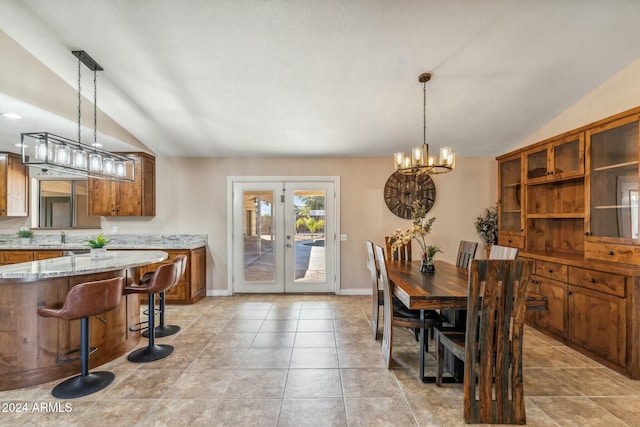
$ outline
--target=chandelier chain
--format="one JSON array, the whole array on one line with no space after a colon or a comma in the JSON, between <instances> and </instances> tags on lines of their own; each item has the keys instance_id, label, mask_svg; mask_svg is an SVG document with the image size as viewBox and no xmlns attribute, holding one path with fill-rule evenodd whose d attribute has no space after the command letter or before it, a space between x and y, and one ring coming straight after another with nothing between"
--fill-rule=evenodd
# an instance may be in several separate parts
<instances>
[{"instance_id":1,"label":"chandelier chain","mask_svg":"<svg viewBox=\"0 0 640 427\"><path fill-rule=\"evenodd\" d=\"M423 144L426 144L426 80L423 84Z\"/></svg>"},{"instance_id":2,"label":"chandelier chain","mask_svg":"<svg viewBox=\"0 0 640 427\"><path fill-rule=\"evenodd\" d=\"M78 59L78 142L81 142L81 60L79 56Z\"/></svg>"},{"instance_id":3,"label":"chandelier chain","mask_svg":"<svg viewBox=\"0 0 640 427\"><path fill-rule=\"evenodd\" d=\"M97 143L97 71L94 67L94 136L94 147Z\"/></svg>"}]
</instances>

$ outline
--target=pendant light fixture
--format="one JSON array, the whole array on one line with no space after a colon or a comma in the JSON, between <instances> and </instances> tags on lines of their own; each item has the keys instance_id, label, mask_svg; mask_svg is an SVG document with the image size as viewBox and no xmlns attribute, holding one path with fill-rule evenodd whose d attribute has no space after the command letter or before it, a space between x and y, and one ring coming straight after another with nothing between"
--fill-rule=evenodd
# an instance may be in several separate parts
<instances>
[{"instance_id":1,"label":"pendant light fixture","mask_svg":"<svg viewBox=\"0 0 640 427\"><path fill-rule=\"evenodd\" d=\"M135 161L129 157L110 152L101 148L102 145L97 142L97 71L104 70L84 51L71 51L78 59L78 140L76 141L46 132L21 133L22 164L46 170L52 170L99 179L134 182ZM82 143L81 136L81 103L82 99L81 90L81 63L94 72L94 97L94 118L93 141L91 145ZM28 146L34 146L34 152L28 154L26 150Z\"/></svg>"},{"instance_id":2,"label":"pendant light fixture","mask_svg":"<svg viewBox=\"0 0 640 427\"><path fill-rule=\"evenodd\" d=\"M438 174L450 172L455 168L455 154L450 147L444 147L440 148L440 156L437 158L429 154L429 146L426 142L426 83L431 79L432 73L424 73L419 76L419 82L423 83L423 143L421 147L413 147L409 156L402 152L398 152L394 154L394 166L395 170L407 175L424 174Z\"/></svg>"}]
</instances>

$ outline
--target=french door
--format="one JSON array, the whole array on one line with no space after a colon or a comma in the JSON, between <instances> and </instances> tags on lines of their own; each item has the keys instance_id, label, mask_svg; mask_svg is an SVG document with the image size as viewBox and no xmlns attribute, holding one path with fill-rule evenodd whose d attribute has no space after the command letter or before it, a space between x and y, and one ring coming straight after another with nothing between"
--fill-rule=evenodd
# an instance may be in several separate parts
<instances>
[{"instance_id":1,"label":"french door","mask_svg":"<svg viewBox=\"0 0 640 427\"><path fill-rule=\"evenodd\" d=\"M271 181L267 177L253 181L232 181L232 202L231 271L232 293L297 293L332 292L336 291L336 212L335 181L327 181Z\"/></svg>"}]
</instances>

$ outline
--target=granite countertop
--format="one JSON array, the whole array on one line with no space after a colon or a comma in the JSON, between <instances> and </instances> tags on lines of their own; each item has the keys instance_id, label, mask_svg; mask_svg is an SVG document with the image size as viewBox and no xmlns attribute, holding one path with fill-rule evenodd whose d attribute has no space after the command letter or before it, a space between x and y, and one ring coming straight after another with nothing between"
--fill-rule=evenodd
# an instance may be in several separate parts
<instances>
[{"instance_id":1,"label":"granite countertop","mask_svg":"<svg viewBox=\"0 0 640 427\"><path fill-rule=\"evenodd\" d=\"M92 259L90 254L67 256L44 260L13 264L0 267L0 279L20 279L27 281L59 277L64 277L104 272L133 267L141 266L163 261L168 258L168 253L161 251L119 251L109 250L103 259Z\"/></svg>"},{"instance_id":2,"label":"granite countertop","mask_svg":"<svg viewBox=\"0 0 640 427\"><path fill-rule=\"evenodd\" d=\"M105 237L111 239L111 243L107 246L109 250L126 249L140 249L177 250L181 249L190 250L208 245L207 235L195 235L187 234L165 235L119 234L109 235L105 234ZM43 235L35 234L29 244L23 244L16 235L0 235L0 250L89 250L87 240L95 239L96 235L65 234L65 243L61 243L61 234L47 234Z\"/></svg>"}]
</instances>

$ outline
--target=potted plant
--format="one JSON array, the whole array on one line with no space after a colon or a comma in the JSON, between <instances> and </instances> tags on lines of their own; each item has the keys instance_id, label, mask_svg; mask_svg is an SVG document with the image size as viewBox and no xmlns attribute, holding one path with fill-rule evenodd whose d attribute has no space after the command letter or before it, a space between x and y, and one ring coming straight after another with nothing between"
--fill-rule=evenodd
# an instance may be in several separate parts
<instances>
[{"instance_id":1,"label":"potted plant","mask_svg":"<svg viewBox=\"0 0 640 427\"><path fill-rule=\"evenodd\" d=\"M17 234L21 239L21 243L24 244L29 244L33 235L33 231L31 230L27 227L22 227L18 230Z\"/></svg>"},{"instance_id":2,"label":"potted plant","mask_svg":"<svg viewBox=\"0 0 640 427\"><path fill-rule=\"evenodd\" d=\"M100 259L106 257L106 246L112 241L109 239L104 237L102 233L99 233L95 239L87 241L89 245L92 259Z\"/></svg>"},{"instance_id":3,"label":"potted plant","mask_svg":"<svg viewBox=\"0 0 640 427\"><path fill-rule=\"evenodd\" d=\"M476 230L485 246L488 255L492 245L497 243L498 237L498 216L497 205L489 208L485 208L483 215L477 217L474 223Z\"/></svg>"}]
</instances>

